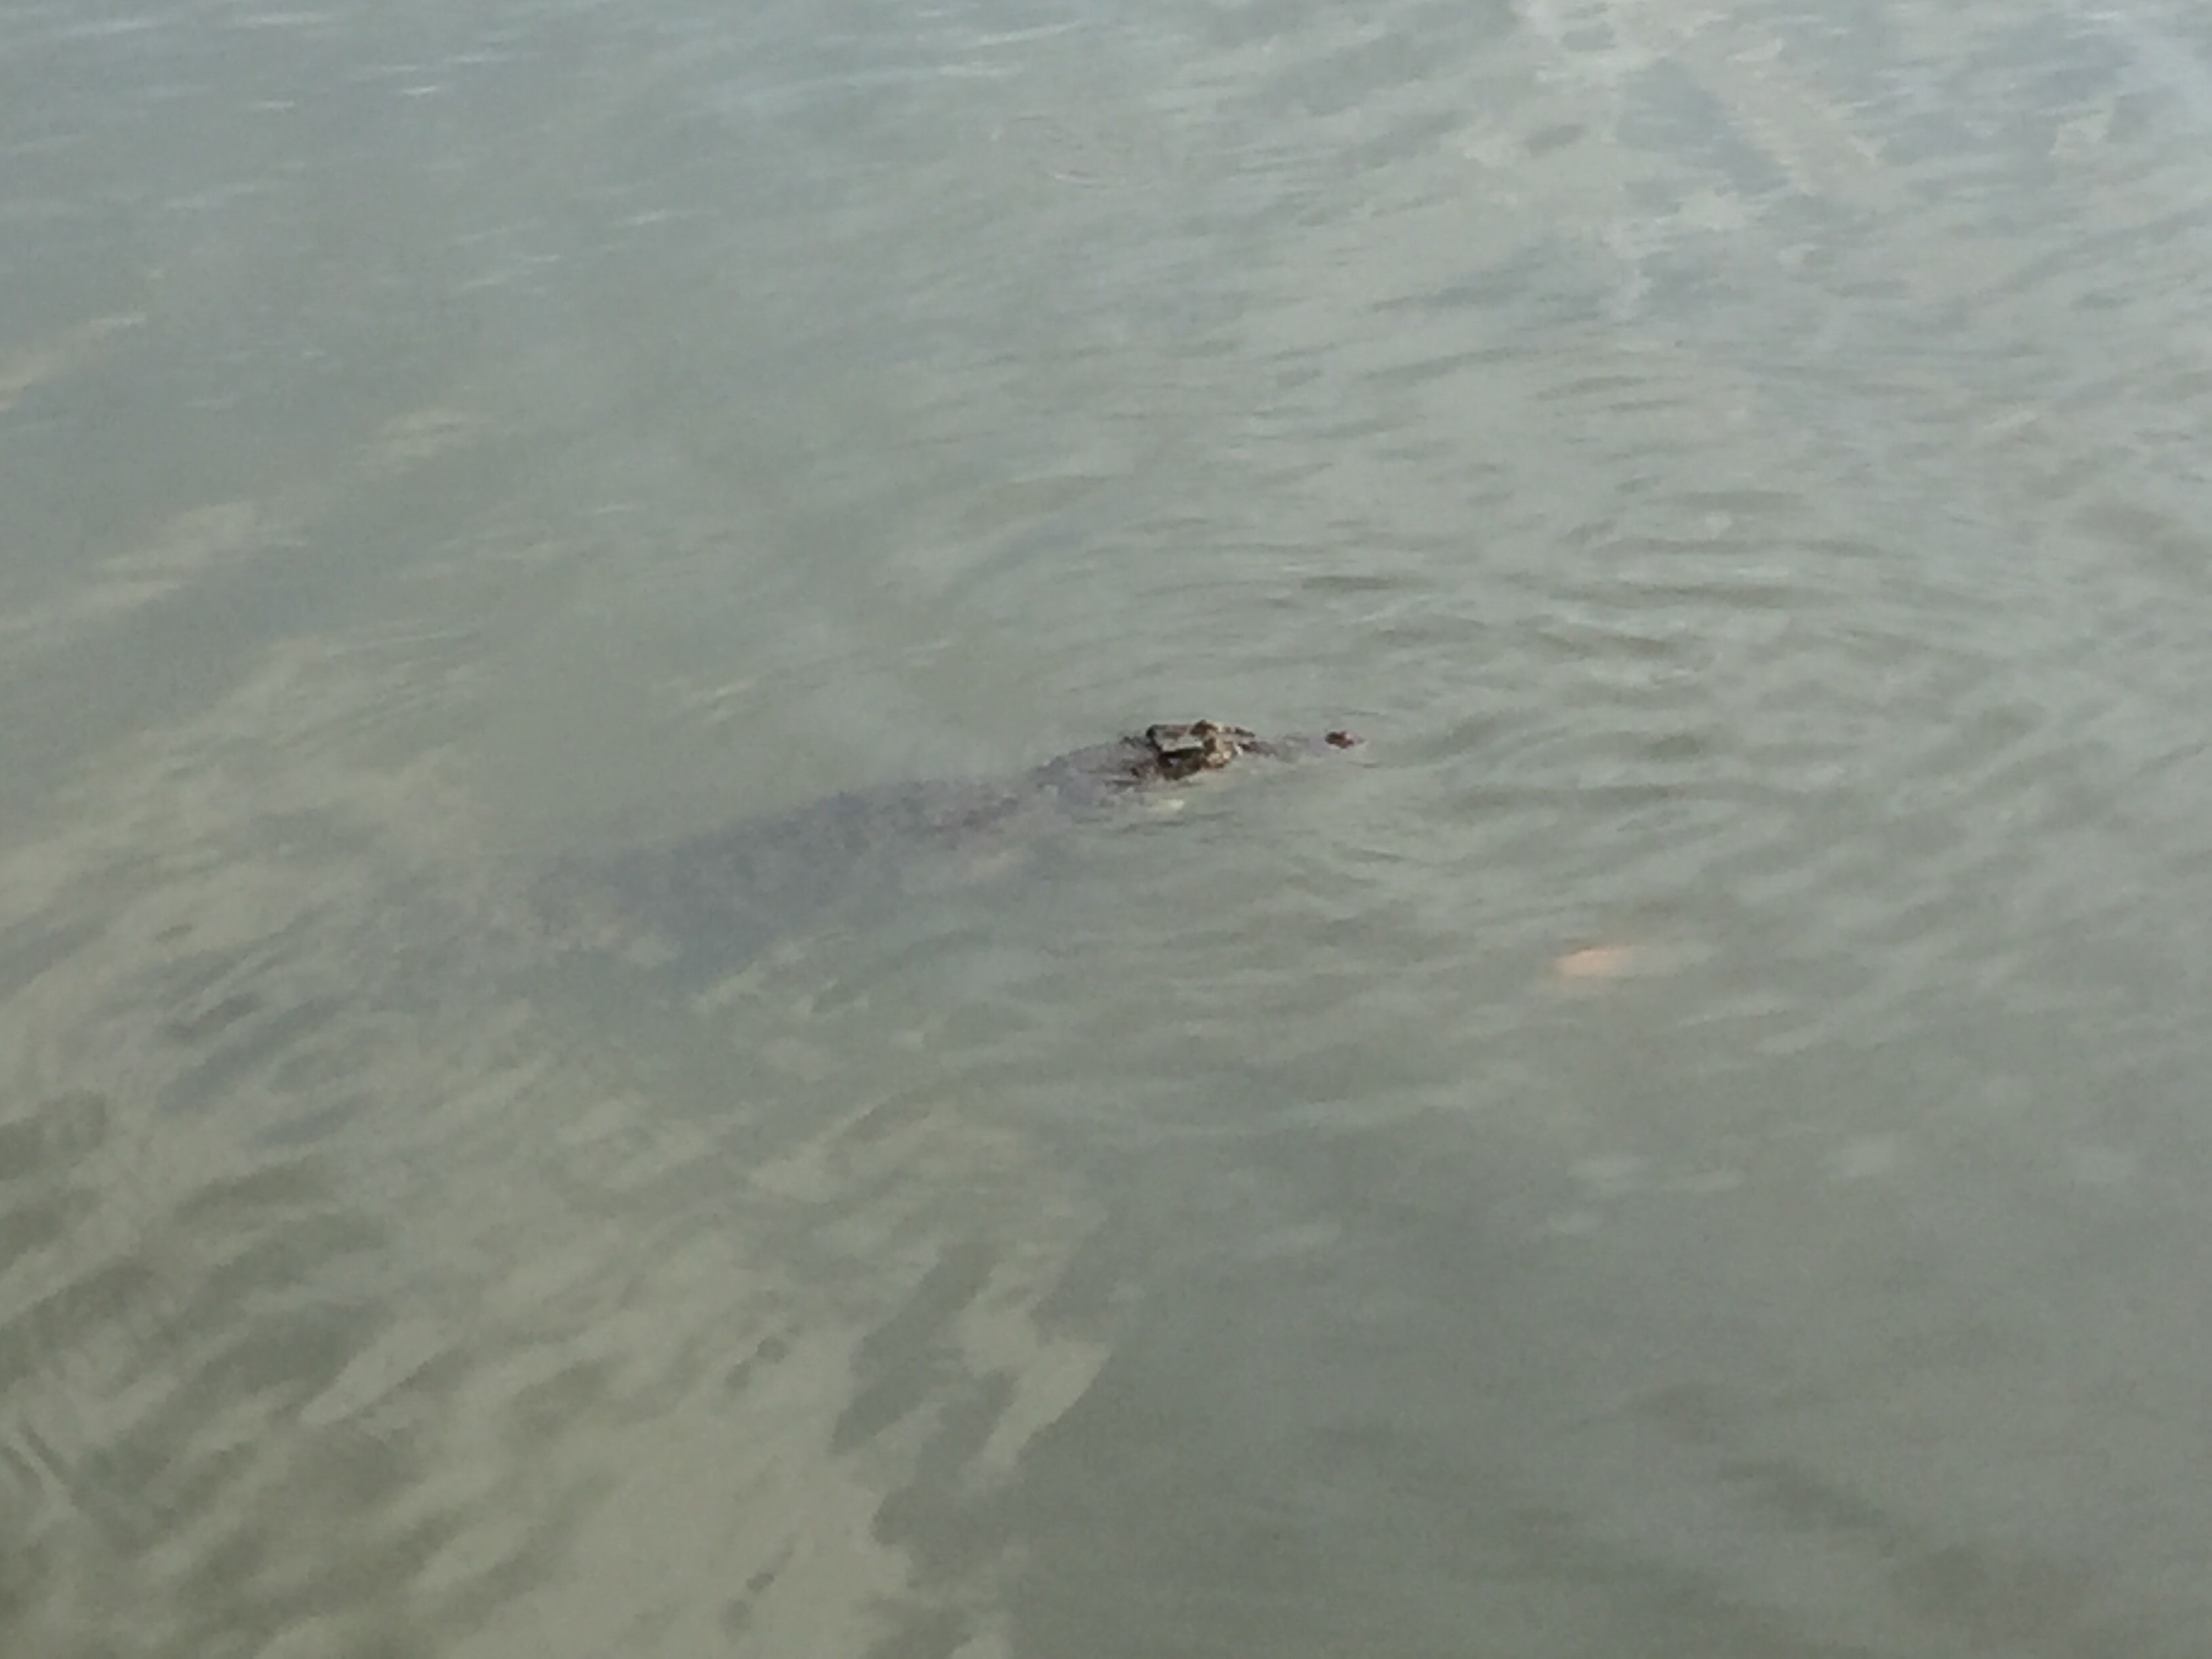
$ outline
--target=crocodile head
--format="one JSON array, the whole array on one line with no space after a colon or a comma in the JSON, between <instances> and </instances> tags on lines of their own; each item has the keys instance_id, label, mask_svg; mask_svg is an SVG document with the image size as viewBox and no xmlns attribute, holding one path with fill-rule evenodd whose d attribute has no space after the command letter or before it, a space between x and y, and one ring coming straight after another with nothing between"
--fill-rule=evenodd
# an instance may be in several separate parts
<instances>
[{"instance_id":1,"label":"crocodile head","mask_svg":"<svg viewBox=\"0 0 2212 1659\"><path fill-rule=\"evenodd\" d=\"M1187 723L1160 723L1148 726L1141 735L1126 740L1131 750L1131 781L1180 781L1206 771L1221 769L1247 753L1284 757L1310 750L1352 747L1361 741L1356 734L1340 729L1313 737L1266 740L1247 728L1202 720Z\"/></svg>"}]
</instances>

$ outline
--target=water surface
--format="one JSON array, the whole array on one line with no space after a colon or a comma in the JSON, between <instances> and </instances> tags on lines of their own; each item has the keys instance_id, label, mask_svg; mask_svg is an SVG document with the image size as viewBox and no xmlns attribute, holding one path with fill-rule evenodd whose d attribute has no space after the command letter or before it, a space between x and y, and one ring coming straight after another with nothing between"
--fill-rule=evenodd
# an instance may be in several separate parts
<instances>
[{"instance_id":1,"label":"water surface","mask_svg":"<svg viewBox=\"0 0 2212 1659\"><path fill-rule=\"evenodd\" d=\"M0 19L0 1641L12 1655L1012 1655L2197 1656L2212 1645L2208 970L2212 376L2212 23L2179 0L1678 3L769 5L98 6L68 0ZM787 912L705 987L550 924L530 899L544 872L902 779L1002 775L1149 720L1203 714L1268 729L1358 726L1370 744Z\"/></svg>"}]
</instances>

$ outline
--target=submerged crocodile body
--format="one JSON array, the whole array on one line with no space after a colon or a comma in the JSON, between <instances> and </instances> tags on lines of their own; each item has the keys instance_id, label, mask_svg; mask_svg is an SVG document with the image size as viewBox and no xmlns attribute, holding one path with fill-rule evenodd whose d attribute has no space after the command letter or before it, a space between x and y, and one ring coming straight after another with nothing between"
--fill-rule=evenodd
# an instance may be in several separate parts
<instances>
[{"instance_id":1,"label":"submerged crocodile body","mask_svg":"<svg viewBox=\"0 0 2212 1659\"><path fill-rule=\"evenodd\" d=\"M1224 769L1251 756L1279 759L1352 747L1361 740L1348 731L1268 739L1240 726L1200 720L1152 726L1140 732L1073 751L1010 779L903 783L842 793L783 815L745 821L660 847L565 866L548 884L547 895L567 936L605 946L699 984L732 971L771 942L851 896L945 879L945 854L974 859L1014 848L1032 833L1111 810L1117 801Z\"/></svg>"}]
</instances>

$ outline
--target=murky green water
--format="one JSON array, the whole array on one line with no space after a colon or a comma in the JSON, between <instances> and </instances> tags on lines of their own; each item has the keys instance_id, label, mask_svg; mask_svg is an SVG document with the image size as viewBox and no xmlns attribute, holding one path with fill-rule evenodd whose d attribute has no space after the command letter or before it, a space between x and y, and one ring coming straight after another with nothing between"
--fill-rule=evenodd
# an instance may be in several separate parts
<instances>
[{"instance_id":1,"label":"murky green water","mask_svg":"<svg viewBox=\"0 0 2212 1659\"><path fill-rule=\"evenodd\" d=\"M2212 1644L2209 994L2212 364L2212 23L2176 0L1149 6L96 8L78 0L0 16L0 1650L14 1656L2199 1656ZM703 988L543 902L548 874L897 779L1004 775L1152 720L1205 714L1268 729L1359 726L1365 749L908 867L823 900L801 872L739 900L765 923Z\"/></svg>"}]
</instances>

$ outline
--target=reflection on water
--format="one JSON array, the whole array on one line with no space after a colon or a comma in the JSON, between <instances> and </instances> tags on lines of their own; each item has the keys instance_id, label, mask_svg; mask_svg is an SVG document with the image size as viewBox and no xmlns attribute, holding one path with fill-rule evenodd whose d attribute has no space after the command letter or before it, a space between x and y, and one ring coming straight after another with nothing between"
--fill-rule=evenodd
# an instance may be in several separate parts
<instances>
[{"instance_id":1,"label":"reflection on water","mask_svg":"<svg viewBox=\"0 0 2212 1659\"><path fill-rule=\"evenodd\" d=\"M2179 3L1516 4L1041 9L531 8L490 1L377 15L18 8L0 33L0 1645L9 1654L831 1654L2197 1655L2212 1635L2206 1424L2206 758L2207 23ZM961 854L810 837L808 802L912 779L1006 775L1145 720L1222 711L1271 726L1355 722L1371 750ZM689 979L539 902L558 873L756 822L785 832L654 924L729 946Z\"/></svg>"}]
</instances>

